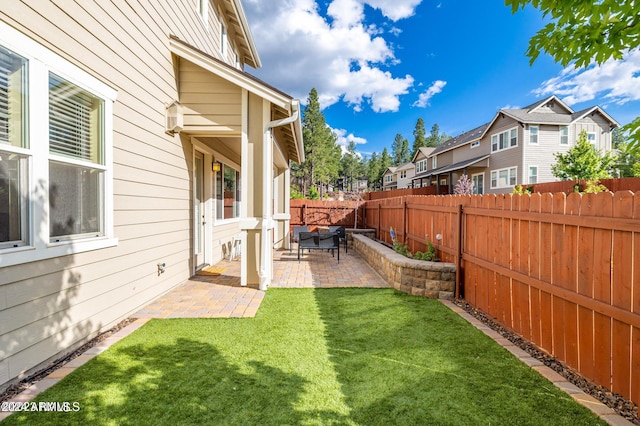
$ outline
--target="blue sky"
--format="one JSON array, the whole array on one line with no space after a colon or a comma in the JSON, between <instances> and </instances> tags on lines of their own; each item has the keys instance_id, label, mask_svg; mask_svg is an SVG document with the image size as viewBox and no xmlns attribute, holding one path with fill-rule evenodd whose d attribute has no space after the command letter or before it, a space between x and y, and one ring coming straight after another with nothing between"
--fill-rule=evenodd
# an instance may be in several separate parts
<instances>
[{"instance_id":1,"label":"blue sky","mask_svg":"<svg viewBox=\"0 0 640 426\"><path fill-rule=\"evenodd\" d=\"M523 107L555 93L575 110L599 104L622 125L640 114L640 50L630 52L623 61L611 62L577 71L570 67L564 69L547 56L541 55L531 67L525 53L529 40L544 24L541 13L530 7L513 15L503 1L421 0L244 0L243 4L263 66L259 69L246 70L305 103L311 88L317 88L327 124L334 129L342 146L354 139L359 152L365 155L391 147L396 134L400 133L412 144L415 122L422 117L428 134L435 122L442 132L455 136L491 120L498 109Z\"/></svg>"}]
</instances>

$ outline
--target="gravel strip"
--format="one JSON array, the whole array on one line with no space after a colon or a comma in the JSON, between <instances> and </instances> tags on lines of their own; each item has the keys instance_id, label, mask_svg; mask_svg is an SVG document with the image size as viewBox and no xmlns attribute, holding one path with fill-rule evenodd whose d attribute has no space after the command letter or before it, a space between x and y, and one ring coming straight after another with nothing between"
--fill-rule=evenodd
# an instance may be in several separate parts
<instances>
[{"instance_id":1,"label":"gravel strip","mask_svg":"<svg viewBox=\"0 0 640 426\"><path fill-rule=\"evenodd\" d=\"M494 321L491 317L462 300L456 300L454 303L504 337L559 374L578 387L583 391L597 399L612 409L618 414L632 423L636 425L640 425L640 420L638 416L638 406L631 401L616 393L612 392L603 386L597 385L584 377L552 356L540 350L534 345L515 333L508 330Z\"/></svg>"}]
</instances>

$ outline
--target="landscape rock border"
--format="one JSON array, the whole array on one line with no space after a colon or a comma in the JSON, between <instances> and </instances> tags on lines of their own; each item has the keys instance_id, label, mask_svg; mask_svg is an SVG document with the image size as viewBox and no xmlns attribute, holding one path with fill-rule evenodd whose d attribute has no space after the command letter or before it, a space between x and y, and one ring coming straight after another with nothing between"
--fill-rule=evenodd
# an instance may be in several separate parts
<instances>
[{"instance_id":1,"label":"landscape rock border","mask_svg":"<svg viewBox=\"0 0 640 426\"><path fill-rule=\"evenodd\" d=\"M498 333L542 363L568 380L587 394L595 398L613 410L622 417L634 424L640 426L640 419L638 416L638 406L628 399L619 394L612 392L608 389L592 382L577 372L546 352L542 351L533 344L515 333L500 325L485 313L463 300L454 300L453 302L458 306L490 328Z\"/></svg>"}]
</instances>

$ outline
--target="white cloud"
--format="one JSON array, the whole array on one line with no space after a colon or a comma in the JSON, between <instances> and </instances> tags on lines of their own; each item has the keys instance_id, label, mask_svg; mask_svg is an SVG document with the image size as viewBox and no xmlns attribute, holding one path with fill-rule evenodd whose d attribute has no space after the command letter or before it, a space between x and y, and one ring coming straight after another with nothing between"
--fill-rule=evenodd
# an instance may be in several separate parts
<instances>
[{"instance_id":1,"label":"white cloud","mask_svg":"<svg viewBox=\"0 0 640 426\"><path fill-rule=\"evenodd\" d=\"M357 137L352 133L347 134L347 129L335 129L331 128L332 132L336 135L337 141L336 139L336 144L340 146L342 153L343 154L347 152L347 148L349 143L353 141L357 145L362 145L367 143L366 139L361 137ZM361 158L361 155L358 151L357 153Z\"/></svg>"},{"instance_id":2,"label":"white cloud","mask_svg":"<svg viewBox=\"0 0 640 426\"><path fill-rule=\"evenodd\" d=\"M611 103L622 104L627 102L640 100L640 48L627 53L622 60L610 60L601 65L592 64L584 70L576 69L572 66L565 68L558 76L543 82L541 86L533 92L540 96L555 94L561 98L569 105L592 100L599 96Z\"/></svg>"},{"instance_id":3,"label":"white cloud","mask_svg":"<svg viewBox=\"0 0 640 426\"><path fill-rule=\"evenodd\" d=\"M420 94L418 100L412 105L419 107L424 108L428 106L431 98L435 95L441 92L445 86L446 86L447 82L442 80L436 80L426 91Z\"/></svg>"},{"instance_id":4,"label":"white cloud","mask_svg":"<svg viewBox=\"0 0 640 426\"><path fill-rule=\"evenodd\" d=\"M245 0L244 6L256 45L264 67L251 72L267 82L304 101L313 86L318 91L321 107L325 108L337 102L344 101L358 111L368 105L375 112L398 111L400 104L400 96L408 93L414 81L410 75L394 76L391 68L398 63L390 44L383 37L397 33L397 29L383 34L383 26L365 22L365 4L378 9L387 20L395 21L411 16L421 0L333 0L328 4L327 17L320 16L317 0Z\"/></svg>"}]
</instances>

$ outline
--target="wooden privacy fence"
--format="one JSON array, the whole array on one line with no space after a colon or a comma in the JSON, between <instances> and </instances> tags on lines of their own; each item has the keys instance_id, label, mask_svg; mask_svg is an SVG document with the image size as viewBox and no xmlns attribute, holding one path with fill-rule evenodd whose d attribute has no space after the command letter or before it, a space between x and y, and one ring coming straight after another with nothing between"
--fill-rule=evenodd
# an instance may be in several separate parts
<instances>
[{"instance_id":1,"label":"wooden privacy fence","mask_svg":"<svg viewBox=\"0 0 640 426\"><path fill-rule=\"evenodd\" d=\"M416 195L430 195L445 194L449 192L449 187L445 185L438 187L434 185L420 188L408 188L389 190L367 192L362 195L365 200L374 200L401 196Z\"/></svg>"},{"instance_id":2,"label":"wooden privacy fence","mask_svg":"<svg viewBox=\"0 0 640 426\"><path fill-rule=\"evenodd\" d=\"M356 212L364 202L360 201L339 201L317 200L297 199L295 200L290 200L290 226L307 225L311 227L335 225L340 225L349 228L354 228L356 224ZM362 228L363 222L362 212L357 219L358 227Z\"/></svg>"},{"instance_id":3,"label":"wooden privacy fence","mask_svg":"<svg viewBox=\"0 0 640 426\"><path fill-rule=\"evenodd\" d=\"M565 181L549 182L529 185L533 187L533 192L548 193L564 192L568 194L574 192L574 185L578 184L584 189L586 185L586 180L575 180L573 181ZM603 185L612 192L626 191L629 190L634 192L636 191L640 191L640 177L634 177L632 178L601 179L599 183Z\"/></svg>"},{"instance_id":4,"label":"wooden privacy fence","mask_svg":"<svg viewBox=\"0 0 640 426\"><path fill-rule=\"evenodd\" d=\"M440 256L459 265L464 299L590 379L640 404L640 192L621 191L617 193L583 194L550 194L418 197L412 196L366 202L366 226L376 228L381 239L389 241L389 228L393 227L399 240L406 241L412 251L423 250L422 240L425 234L441 233ZM460 252L455 243L459 239Z\"/></svg>"}]
</instances>

